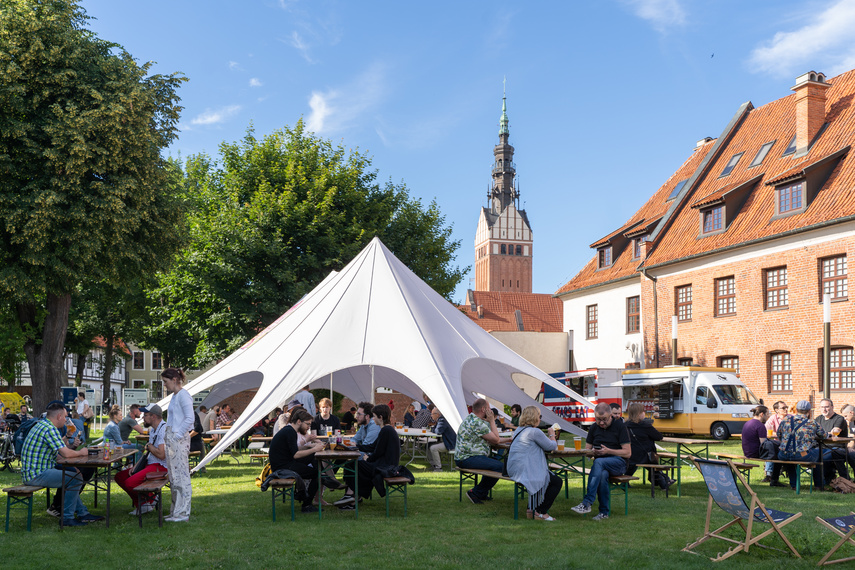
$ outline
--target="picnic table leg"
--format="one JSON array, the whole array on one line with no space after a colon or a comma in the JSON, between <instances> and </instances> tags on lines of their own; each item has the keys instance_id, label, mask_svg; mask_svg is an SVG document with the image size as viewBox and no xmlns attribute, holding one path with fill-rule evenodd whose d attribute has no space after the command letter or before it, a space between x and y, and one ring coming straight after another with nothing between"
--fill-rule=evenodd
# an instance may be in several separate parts
<instances>
[{"instance_id":1,"label":"picnic table leg","mask_svg":"<svg viewBox=\"0 0 855 570\"><path fill-rule=\"evenodd\" d=\"M655 498L654 472L655 473L652 469L649 475L649 477L651 485L651 498Z\"/></svg>"},{"instance_id":2,"label":"picnic table leg","mask_svg":"<svg viewBox=\"0 0 855 570\"><path fill-rule=\"evenodd\" d=\"M322 478L322 474L321 465L322 461L317 461L318 467L318 480L321 486L318 489L322 489L323 482ZM322 510L323 506L322 504L323 500L319 500L318 507L319 521L323 520L322 519Z\"/></svg>"},{"instance_id":3,"label":"picnic table leg","mask_svg":"<svg viewBox=\"0 0 855 570\"><path fill-rule=\"evenodd\" d=\"M65 477L66 471L64 466L62 466L62 482L60 491L61 495L61 507L63 512L59 518L60 520L60 530L62 530L64 525L63 526L64 518L64 503L66 488Z\"/></svg>"},{"instance_id":4,"label":"picnic table leg","mask_svg":"<svg viewBox=\"0 0 855 570\"><path fill-rule=\"evenodd\" d=\"M106 492L107 496L106 505L105 528L109 528L110 518L110 511L111 479L110 474L111 470L109 464L106 468L106 476L107 482ZM96 490L97 488L97 482L96 484ZM97 471L96 476L97 478Z\"/></svg>"},{"instance_id":5,"label":"picnic table leg","mask_svg":"<svg viewBox=\"0 0 855 570\"><path fill-rule=\"evenodd\" d=\"M358 466L359 456L353 460L353 465L355 502L355 519L358 520L359 506L359 497L360 499L359 491Z\"/></svg>"},{"instance_id":6,"label":"picnic table leg","mask_svg":"<svg viewBox=\"0 0 855 570\"><path fill-rule=\"evenodd\" d=\"M678 497L681 497L681 449L678 443L676 452L677 456L676 460L677 472L677 487Z\"/></svg>"}]
</instances>

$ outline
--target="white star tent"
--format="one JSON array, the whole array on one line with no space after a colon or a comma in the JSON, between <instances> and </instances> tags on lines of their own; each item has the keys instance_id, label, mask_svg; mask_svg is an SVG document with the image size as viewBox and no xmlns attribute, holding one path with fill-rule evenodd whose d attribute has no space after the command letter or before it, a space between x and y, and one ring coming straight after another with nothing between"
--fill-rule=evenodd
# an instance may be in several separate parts
<instances>
[{"instance_id":1,"label":"white star tent","mask_svg":"<svg viewBox=\"0 0 855 570\"><path fill-rule=\"evenodd\" d=\"M417 397L423 393L438 407L455 430L467 414L467 406L483 394L501 402L539 405L512 381L515 374L529 375L563 392L586 406L594 405L542 371L487 333L407 268L376 237L347 266L329 276L287 312L248 343L185 387L191 395L210 389L205 404L215 404L240 391L257 388L256 394L234 425L195 469L206 465L277 406L289 401L302 387L332 388L355 401L371 401L372 387L384 387ZM559 423L564 430L583 435L582 431L541 406L544 421ZM171 395L158 403L167 410Z\"/></svg>"}]
</instances>

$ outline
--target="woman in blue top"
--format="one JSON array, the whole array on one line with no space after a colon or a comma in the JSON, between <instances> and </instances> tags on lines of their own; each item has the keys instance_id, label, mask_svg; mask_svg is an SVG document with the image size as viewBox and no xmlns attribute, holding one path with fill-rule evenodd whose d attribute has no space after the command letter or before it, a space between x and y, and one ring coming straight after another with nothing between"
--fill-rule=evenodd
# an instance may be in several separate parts
<instances>
[{"instance_id":1,"label":"woman in blue top","mask_svg":"<svg viewBox=\"0 0 855 570\"><path fill-rule=\"evenodd\" d=\"M105 426L103 434L105 443L108 441L114 444L123 444L118 424L122 420L123 416L121 409L118 405L114 405L109 413L109 423Z\"/></svg>"},{"instance_id":2,"label":"woman in blue top","mask_svg":"<svg viewBox=\"0 0 855 570\"><path fill-rule=\"evenodd\" d=\"M547 437L538 427L542 416L536 406L529 406L524 409L519 418L519 428L515 431L509 453L507 464L508 475L516 482L524 485L529 494L529 518L547 521L556 520L547 513L561 490L562 480L549 470L545 452L554 451L557 447L555 431L550 426Z\"/></svg>"}]
</instances>

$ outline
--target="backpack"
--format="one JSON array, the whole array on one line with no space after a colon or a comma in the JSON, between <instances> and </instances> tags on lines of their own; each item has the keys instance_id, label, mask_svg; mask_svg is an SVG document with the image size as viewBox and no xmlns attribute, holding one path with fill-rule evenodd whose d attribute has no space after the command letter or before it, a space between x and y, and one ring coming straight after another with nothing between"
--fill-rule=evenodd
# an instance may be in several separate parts
<instances>
[{"instance_id":1,"label":"backpack","mask_svg":"<svg viewBox=\"0 0 855 570\"><path fill-rule=\"evenodd\" d=\"M22 423L13 436L15 456L21 456L25 440L30 430L42 418L31 418Z\"/></svg>"},{"instance_id":2,"label":"backpack","mask_svg":"<svg viewBox=\"0 0 855 570\"><path fill-rule=\"evenodd\" d=\"M270 474L271 470L270 462L269 462L264 465L259 476L257 476L255 482L257 487L261 487L263 482L265 481Z\"/></svg>"}]
</instances>

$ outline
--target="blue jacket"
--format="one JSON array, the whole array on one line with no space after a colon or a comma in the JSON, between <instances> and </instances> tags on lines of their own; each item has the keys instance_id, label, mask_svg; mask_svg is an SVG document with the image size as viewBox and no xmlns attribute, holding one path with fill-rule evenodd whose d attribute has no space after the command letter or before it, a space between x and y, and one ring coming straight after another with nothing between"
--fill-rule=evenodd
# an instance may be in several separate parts
<instances>
[{"instance_id":1,"label":"blue jacket","mask_svg":"<svg viewBox=\"0 0 855 570\"><path fill-rule=\"evenodd\" d=\"M442 415L437 421L434 431L437 434L442 436L442 440L447 450L451 450L455 449L457 436L456 433Z\"/></svg>"},{"instance_id":2,"label":"blue jacket","mask_svg":"<svg viewBox=\"0 0 855 570\"><path fill-rule=\"evenodd\" d=\"M371 418L365 426L361 426L352 440L360 451L370 452L374 450L377 438L380 432L380 426L379 428Z\"/></svg>"}]
</instances>

